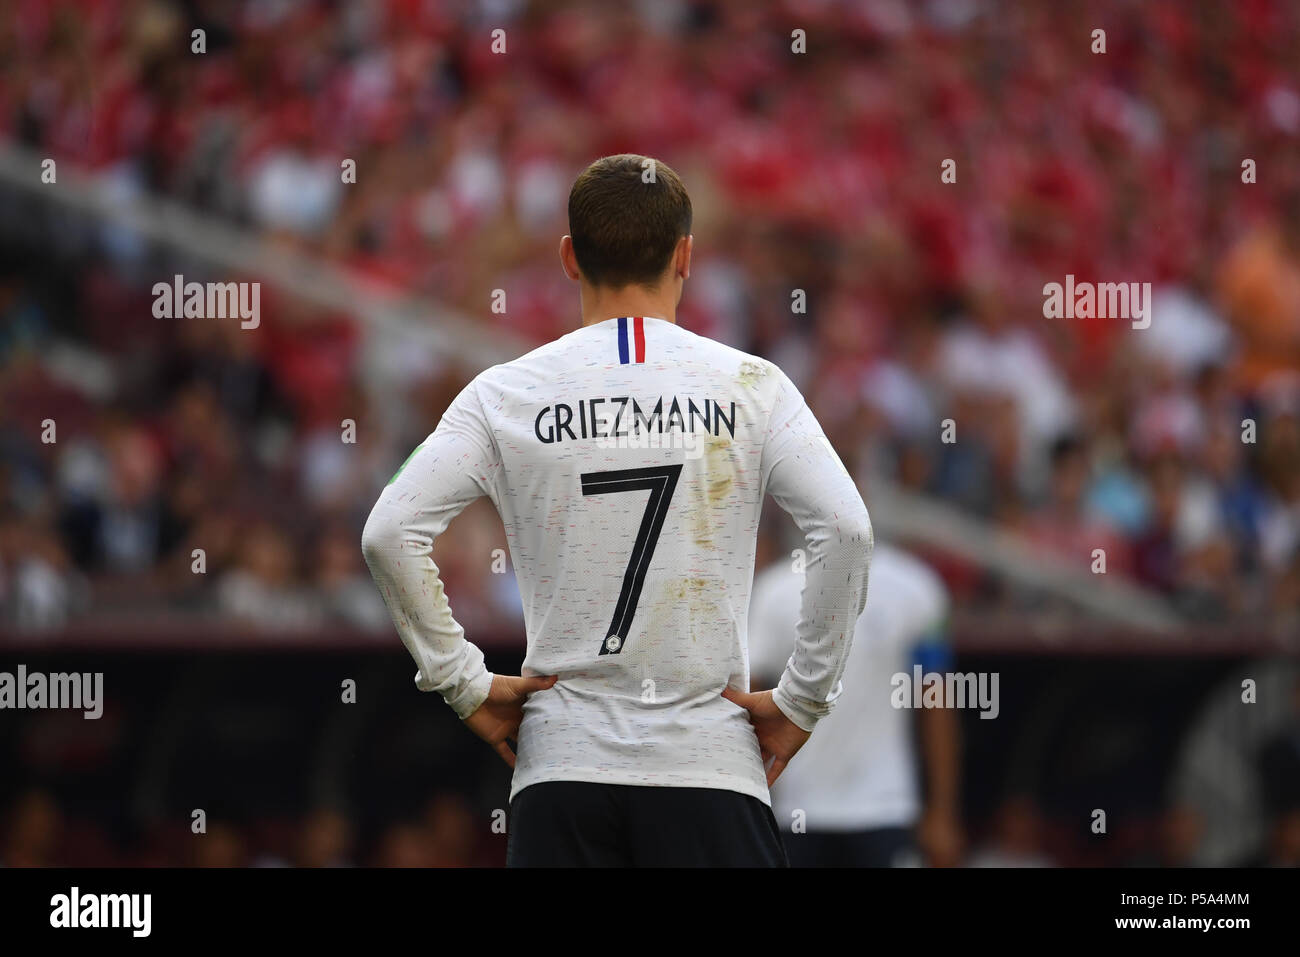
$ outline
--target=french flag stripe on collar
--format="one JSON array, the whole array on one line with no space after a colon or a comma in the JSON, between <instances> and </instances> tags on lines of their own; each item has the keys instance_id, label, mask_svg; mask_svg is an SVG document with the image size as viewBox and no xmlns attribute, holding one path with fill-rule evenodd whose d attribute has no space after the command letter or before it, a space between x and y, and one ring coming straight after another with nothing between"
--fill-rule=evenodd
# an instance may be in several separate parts
<instances>
[{"instance_id":1,"label":"french flag stripe on collar","mask_svg":"<svg viewBox=\"0 0 1300 957\"><path fill-rule=\"evenodd\" d=\"M638 363L645 363L645 338L643 317L618 317L618 336L619 358L621 364ZM633 324L630 337L628 326L629 321Z\"/></svg>"}]
</instances>

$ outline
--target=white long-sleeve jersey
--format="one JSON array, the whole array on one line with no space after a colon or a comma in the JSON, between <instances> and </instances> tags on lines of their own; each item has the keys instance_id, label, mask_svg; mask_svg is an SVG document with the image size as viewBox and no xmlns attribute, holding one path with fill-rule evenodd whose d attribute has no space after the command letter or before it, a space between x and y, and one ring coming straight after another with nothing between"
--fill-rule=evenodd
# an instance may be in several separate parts
<instances>
[{"instance_id":1,"label":"white long-sleeve jersey","mask_svg":"<svg viewBox=\"0 0 1300 957\"><path fill-rule=\"evenodd\" d=\"M720 696L725 687L749 690L746 631L760 509L767 492L790 514L807 537L807 572L795 647L775 694L777 705L806 731L832 709L865 595L873 532L861 496L797 389L775 365L652 317L623 317L587 325L513 361L487 369L463 390L383 492L363 532L363 553L405 645L417 662L416 686L440 693L462 719L483 703L492 682L481 653L455 621L431 554L433 541L468 503L486 494L502 516L522 599L527 635L523 674L559 676L553 688L531 695L524 708L510 798L532 784L557 780L727 789L770 801L755 734L744 710Z\"/></svg>"}]
</instances>

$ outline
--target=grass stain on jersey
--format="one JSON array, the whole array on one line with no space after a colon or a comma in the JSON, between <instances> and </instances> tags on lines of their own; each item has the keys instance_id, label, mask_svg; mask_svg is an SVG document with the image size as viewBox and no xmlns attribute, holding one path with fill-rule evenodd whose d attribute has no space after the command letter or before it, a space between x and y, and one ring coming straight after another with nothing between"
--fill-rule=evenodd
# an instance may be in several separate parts
<instances>
[{"instance_id":1,"label":"grass stain on jersey","mask_svg":"<svg viewBox=\"0 0 1300 957\"><path fill-rule=\"evenodd\" d=\"M409 463L421 450L424 446L423 442L410 453L390 479L388 483L390 485L395 481Z\"/></svg>"}]
</instances>

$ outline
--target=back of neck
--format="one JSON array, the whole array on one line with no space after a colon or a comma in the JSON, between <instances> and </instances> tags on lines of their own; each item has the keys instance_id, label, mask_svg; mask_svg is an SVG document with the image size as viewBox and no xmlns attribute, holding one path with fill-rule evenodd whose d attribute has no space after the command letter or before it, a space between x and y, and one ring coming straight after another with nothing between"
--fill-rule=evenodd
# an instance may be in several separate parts
<instances>
[{"instance_id":1,"label":"back of neck","mask_svg":"<svg viewBox=\"0 0 1300 957\"><path fill-rule=\"evenodd\" d=\"M599 292L584 288L582 298L582 325L587 326L613 318L638 316L658 318L672 323L676 323L676 305L670 296L639 287L627 287L621 289Z\"/></svg>"}]
</instances>

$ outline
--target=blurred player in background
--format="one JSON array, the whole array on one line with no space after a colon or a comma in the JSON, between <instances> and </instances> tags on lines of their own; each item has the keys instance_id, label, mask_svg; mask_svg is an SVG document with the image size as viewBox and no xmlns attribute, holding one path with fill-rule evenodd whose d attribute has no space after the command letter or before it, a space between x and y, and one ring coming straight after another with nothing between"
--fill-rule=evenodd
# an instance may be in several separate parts
<instances>
[{"instance_id":1,"label":"blurred player in background","mask_svg":"<svg viewBox=\"0 0 1300 957\"><path fill-rule=\"evenodd\" d=\"M877 543L872 559L870 599L860 619L845 674L844 690L836 708L773 789L773 807L784 835L791 864L804 867L847 866L882 867L920 864L919 848L934 866L955 866L960 862L963 840L959 817L959 726L951 708L919 709L914 743L911 711L890 704L894 675L905 674L910 688L915 663L926 673L947 671L951 659L945 629L949 601L943 583L927 565L897 548ZM749 627L750 670L758 687L765 687L788 666L798 615L798 598L806 577L783 560L761 571L754 584ZM921 803L916 751L925 763L926 799ZM806 825L806 834L791 830L797 820Z\"/></svg>"},{"instance_id":2,"label":"blurred player in background","mask_svg":"<svg viewBox=\"0 0 1300 957\"><path fill-rule=\"evenodd\" d=\"M507 862L510 866L626 865L778 866L786 862L767 789L833 705L865 595L873 532L860 494L797 389L773 363L685 331L674 322L692 256L691 202L676 172L650 158L622 154L596 161L573 184L568 205L570 234L561 239L561 267L580 287L582 327L520 358L489 369L467 386L384 491L365 526L362 549L403 641L418 663L417 687L439 691L465 722L514 768ZM470 502L486 494L503 518L525 612L527 648L522 677L493 676L454 618L431 554L433 541ZM808 540L807 582L792 631L794 652L774 691L750 694L744 639L759 520L765 492L790 513Z\"/></svg>"}]
</instances>

